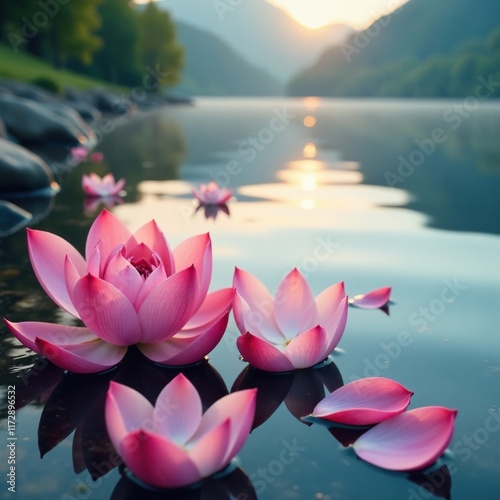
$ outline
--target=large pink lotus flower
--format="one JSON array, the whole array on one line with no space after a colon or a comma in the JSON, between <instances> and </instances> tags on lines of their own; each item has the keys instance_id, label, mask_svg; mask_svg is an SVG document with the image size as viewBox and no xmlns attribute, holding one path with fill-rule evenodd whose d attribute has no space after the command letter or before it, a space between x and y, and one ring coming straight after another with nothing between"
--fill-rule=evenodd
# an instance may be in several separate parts
<instances>
[{"instance_id":1,"label":"large pink lotus flower","mask_svg":"<svg viewBox=\"0 0 500 500\"><path fill-rule=\"evenodd\" d=\"M172 252L165 237L153 220L132 234L127 227L108 211L103 210L91 227L86 241L86 259L68 242L54 234L36 230L28 230L28 246L31 262L40 284L52 299L67 312L82 320L86 327L72 327L64 325L35 322L14 323L6 322L13 334L26 346L36 352L44 355L57 365L72 372L93 373L107 369L117 364L124 356L129 346L136 345L142 353L155 362L171 365L190 364L200 360L218 344L226 328L234 290L228 288L207 294L211 278L212 262L211 242L208 234L195 236L183 242Z\"/></svg>"},{"instance_id":2,"label":"large pink lotus flower","mask_svg":"<svg viewBox=\"0 0 500 500\"><path fill-rule=\"evenodd\" d=\"M365 433L355 441L353 447L357 455L364 460L382 468L399 471L410 471L424 468L434 463L442 454L452 439L457 411L443 407L432 406L419 408L400 414L377 425Z\"/></svg>"},{"instance_id":3,"label":"large pink lotus flower","mask_svg":"<svg viewBox=\"0 0 500 500\"><path fill-rule=\"evenodd\" d=\"M274 299L266 288L259 280L249 273L237 268L234 277L235 296L233 303L234 316L238 327L242 335L237 338L237 346L244 359L257 368L272 372L281 372L310 367L326 359L337 345L343 334L347 318L348 302L342 282L327 288L314 299L308 283L297 269L292 270L281 282Z\"/></svg>"},{"instance_id":4,"label":"large pink lotus flower","mask_svg":"<svg viewBox=\"0 0 500 500\"><path fill-rule=\"evenodd\" d=\"M230 189L223 187L219 187L215 181L211 181L210 183L206 184L201 184L198 189L193 188L193 194L198 201L203 205L224 205L232 197L232 193Z\"/></svg>"},{"instance_id":5,"label":"large pink lotus flower","mask_svg":"<svg viewBox=\"0 0 500 500\"><path fill-rule=\"evenodd\" d=\"M398 383L390 379L379 377L372 377L354 381L332 392L316 405L311 415L323 419L333 422L350 425L371 425L379 423L395 416L405 411L409 404L413 393Z\"/></svg>"},{"instance_id":6,"label":"large pink lotus flower","mask_svg":"<svg viewBox=\"0 0 500 500\"><path fill-rule=\"evenodd\" d=\"M88 196L97 197L106 197L118 195L125 185L125 179L115 180L114 176L110 173L107 174L102 178L93 172L88 175L82 175L82 187L84 191Z\"/></svg>"},{"instance_id":7,"label":"large pink lotus flower","mask_svg":"<svg viewBox=\"0 0 500 500\"><path fill-rule=\"evenodd\" d=\"M133 474L146 483L161 488L175 488L192 484L225 468L242 447L250 432L255 412L256 390L252 389L235 392L220 399L203 414L201 399L195 388L183 374L179 374L160 393L154 406L143 396L133 389L112 381L107 395L105 416L108 432L114 447Z\"/></svg>"}]
</instances>

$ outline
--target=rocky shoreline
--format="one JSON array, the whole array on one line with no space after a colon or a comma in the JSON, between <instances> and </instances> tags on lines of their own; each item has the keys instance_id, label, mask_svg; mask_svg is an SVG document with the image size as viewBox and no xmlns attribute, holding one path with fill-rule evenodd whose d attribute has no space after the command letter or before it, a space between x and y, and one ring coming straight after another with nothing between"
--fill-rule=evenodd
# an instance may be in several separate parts
<instances>
[{"instance_id":1,"label":"rocky shoreline","mask_svg":"<svg viewBox=\"0 0 500 500\"><path fill-rule=\"evenodd\" d=\"M70 149L80 145L90 151L96 147L107 127L117 120L122 120L139 111L151 110L167 104L186 103L191 101L179 101L156 95L137 94L141 98L134 98L134 92L127 96L105 89L78 90L69 88L61 95L50 92L34 84L0 79L0 237L10 234L41 216L26 210L26 206L33 206L32 199L46 198L50 201L59 188L54 174L61 169L61 164L48 162L35 152L48 148L60 150L60 158L66 158L67 169L72 169Z\"/></svg>"}]
</instances>

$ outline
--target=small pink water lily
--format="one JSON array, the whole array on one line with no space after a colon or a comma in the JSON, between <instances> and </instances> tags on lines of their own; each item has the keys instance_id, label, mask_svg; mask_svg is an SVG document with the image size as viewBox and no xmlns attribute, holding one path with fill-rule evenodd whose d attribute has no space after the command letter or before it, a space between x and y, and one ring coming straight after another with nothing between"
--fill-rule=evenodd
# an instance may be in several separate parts
<instances>
[{"instance_id":1,"label":"small pink water lily","mask_svg":"<svg viewBox=\"0 0 500 500\"><path fill-rule=\"evenodd\" d=\"M405 411L409 404L413 393L398 383L390 379L379 377L372 377L354 381L334 391L317 404L311 415L320 418L333 422L351 425L371 425L379 423L395 416Z\"/></svg>"},{"instance_id":2,"label":"small pink water lily","mask_svg":"<svg viewBox=\"0 0 500 500\"><path fill-rule=\"evenodd\" d=\"M303 276L297 269L292 270L281 282L274 298L260 281L249 273L237 268L235 272L233 285L235 289L233 308L236 323L242 335L237 338L237 346L244 359L259 369L272 372L281 372L310 367L326 359L338 344L343 334L347 318L348 304L343 282L327 288L314 299L310 288Z\"/></svg>"},{"instance_id":3,"label":"small pink water lily","mask_svg":"<svg viewBox=\"0 0 500 500\"><path fill-rule=\"evenodd\" d=\"M410 471L424 468L434 463L442 454L451 441L454 429L454 424L457 411L443 407L432 406L419 408L400 414L373 427L356 440L353 447L357 455L364 460L372 464L386 469L398 471Z\"/></svg>"},{"instance_id":4,"label":"small pink water lily","mask_svg":"<svg viewBox=\"0 0 500 500\"><path fill-rule=\"evenodd\" d=\"M72 159L77 162L82 162L86 160L87 158L88 152L86 148L82 146L78 146L77 147L73 147L70 151Z\"/></svg>"},{"instance_id":5,"label":"small pink water lily","mask_svg":"<svg viewBox=\"0 0 500 500\"><path fill-rule=\"evenodd\" d=\"M224 205L232 197L232 193L230 189L223 187L219 187L215 181L211 181L210 183L206 184L201 184L198 189L193 188L193 194L198 201L203 205Z\"/></svg>"},{"instance_id":6,"label":"small pink water lily","mask_svg":"<svg viewBox=\"0 0 500 500\"><path fill-rule=\"evenodd\" d=\"M85 328L38 322L6 323L18 340L32 350L47 357L55 364L70 371L82 373L94 373L110 368L122 360L129 346L136 345L143 354L153 361L170 365L190 364L200 360L218 344L226 328L234 290L228 288L207 294L212 273L212 256L210 235L204 234L190 238L171 251L166 238L153 220L133 233L110 212L103 210L94 222L87 236L86 259L68 242L53 233L28 229L28 249L31 262L39 282L50 297L64 310L83 321Z\"/></svg>"},{"instance_id":7,"label":"small pink water lily","mask_svg":"<svg viewBox=\"0 0 500 500\"><path fill-rule=\"evenodd\" d=\"M193 385L183 374L178 374L160 393L154 406L143 396L134 389L111 381L106 402L105 415L108 432L114 447L133 474L146 483L161 488L176 488L192 484L225 468L242 447L251 430L255 412L256 389L249 389L233 393L218 400L203 414L200 396Z\"/></svg>"},{"instance_id":8,"label":"small pink water lily","mask_svg":"<svg viewBox=\"0 0 500 500\"><path fill-rule=\"evenodd\" d=\"M357 295L348 300L350 304L360 308L369 309L375 309L384 307L389 301L391 292L391 287L384 287L364 294Z\"/></svg>"},{"instance_id":9,"label":"small pink water lily","mask_svg":"<svg viewBox=\"0 0 500 500\"><path fill-rule=\"evenodd\" d=\"M103 178L92 172L88 175L84 174L82 177L82 187L84 191L88 196L97 197L106 197L118 195L125 185L125 179L115 180L114 176L110 173L106 174Z\"/></svg>"}]
</instances>

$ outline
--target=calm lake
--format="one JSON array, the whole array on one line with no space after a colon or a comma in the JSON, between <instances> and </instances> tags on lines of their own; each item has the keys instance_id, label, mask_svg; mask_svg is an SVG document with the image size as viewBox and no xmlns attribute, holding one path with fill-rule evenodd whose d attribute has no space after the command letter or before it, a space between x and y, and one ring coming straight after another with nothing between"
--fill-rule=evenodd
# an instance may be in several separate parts
<instances>
[{"instance_id":1,"label":"calm lake","mask_svg":"<svg viewBox=\"0 0 500 500\"><path fill-rule=\"evenodd\" d=\"M39 209L41 218L31 227L56 233L83 251L87 231L103 205L85 200L81 187L81 174L92 170L127 178L127 197L109 209L132 230L155 218L173 246L193 235L210 231L215 258L211 290L231 286L235 265L250 272L274 292L282 278L296 266L306 276L314 294L342 280L350 297L384 286L393 286L390 311L350 309L346 330L330 365L289 375L267 375L247 369L236 348L237 329L232 317L225 335L206 363L187 370L211 403L235 386L260 388L257 425L237 458L241 470L228 482L222 478L203 491L189 492L178 498L251 499L250 481L259 499L334 500L454 498L498 499L500 478L500 102L473 106L469 101L309 100L200 99L192 106L176 106L130 118L105 135L98 149L106 155L103 165L80 165L69 173L59 166L60 193L46 206ZM18 410L15 429L16 494L21 499L150 498L124 479L118 466L105 475L114 455L102 424L102 401L110 378L132 381L153 397L178 372L146 366L98 376L65 375L21 347L2 324L1 355L0 498L12 498L6 479L8 470L7 387L15 385ZM454 438L433 475L392 473L362 462L348 446L349 432L300 422L328 392L350 381L371 375L393 378L415 393L409 408L437 405L458 409ZM27 255L25 229L0 239L0 315L14 321L73 322L72 318L51 302L37 282ZM192 202L191 187L213 179L232 188L236 199L229 202L229 212L207 213Z\"/></svg>"}]
</instances>

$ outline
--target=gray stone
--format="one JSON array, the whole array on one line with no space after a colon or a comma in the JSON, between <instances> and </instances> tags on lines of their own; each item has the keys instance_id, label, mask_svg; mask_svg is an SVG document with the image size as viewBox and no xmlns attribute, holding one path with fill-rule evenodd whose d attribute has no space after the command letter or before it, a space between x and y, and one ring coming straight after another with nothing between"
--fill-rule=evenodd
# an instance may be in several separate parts
<instances>
[{"instance_id":1,"label":"gray stone","mask_svg":"<svg viewBox=\"0 0 500 500\"><path fill-rule=\"evenodd\" d=\"M3 120L8 132L18 139L21 143L28 144L55 142L71 145L85 144L89 139L83 132L79 124L74 120L69 118L69 114L61 111L57 113L45 105L23 98L3 93L0 93L0 116ZM54 102L48 106L55 106Z\"/></svg>"},{"instance_id":2,"label":"gray stone","mask_svg":"<svg viewBox=\"0 0 500 500\"><path fill-rule=\"evenodd\" d=\"M73 109L78 112L82 119L83 119L88 123L93 123L97 122L102 119L102 114L99 110L89 103L81 100L76 100L74 101L67 101L64 103Z\"/></svg>"},{"instance_id":3,"label":"gray stone","mask_svg":"<svg viewBox=\"0 0 500 500\"><path fill-rule=\"evenodd\" d=\"M21 146L12 143L4 139L0 139L0 196L5 197L31 195L45 192L50 193L57 189L57 185L54 181L53 175L50 169L42 159Z\"/></svg>"},{"instance_id":4,"label":"gray stone","mask_svg":"<svg viewBox=\"0 0 500 500\"><path fill-rule=\"evenodd\" d=\"M0 237L6 236L15 232L28 224L33 218L32 214L26 211L14 204L0 199Z\"/></svg>"},{"instance_id":5,"label":"gray stone","mask_svg":"<svg viewBox=\"0 0 500 500\"><path fill-rule=\"evenodd\" d=\"M57 97L53 94L33 84L9 80L0 80L0 86L7 90L14 95L42 103L57 102Z\"/></svg>"}]
</instances>

